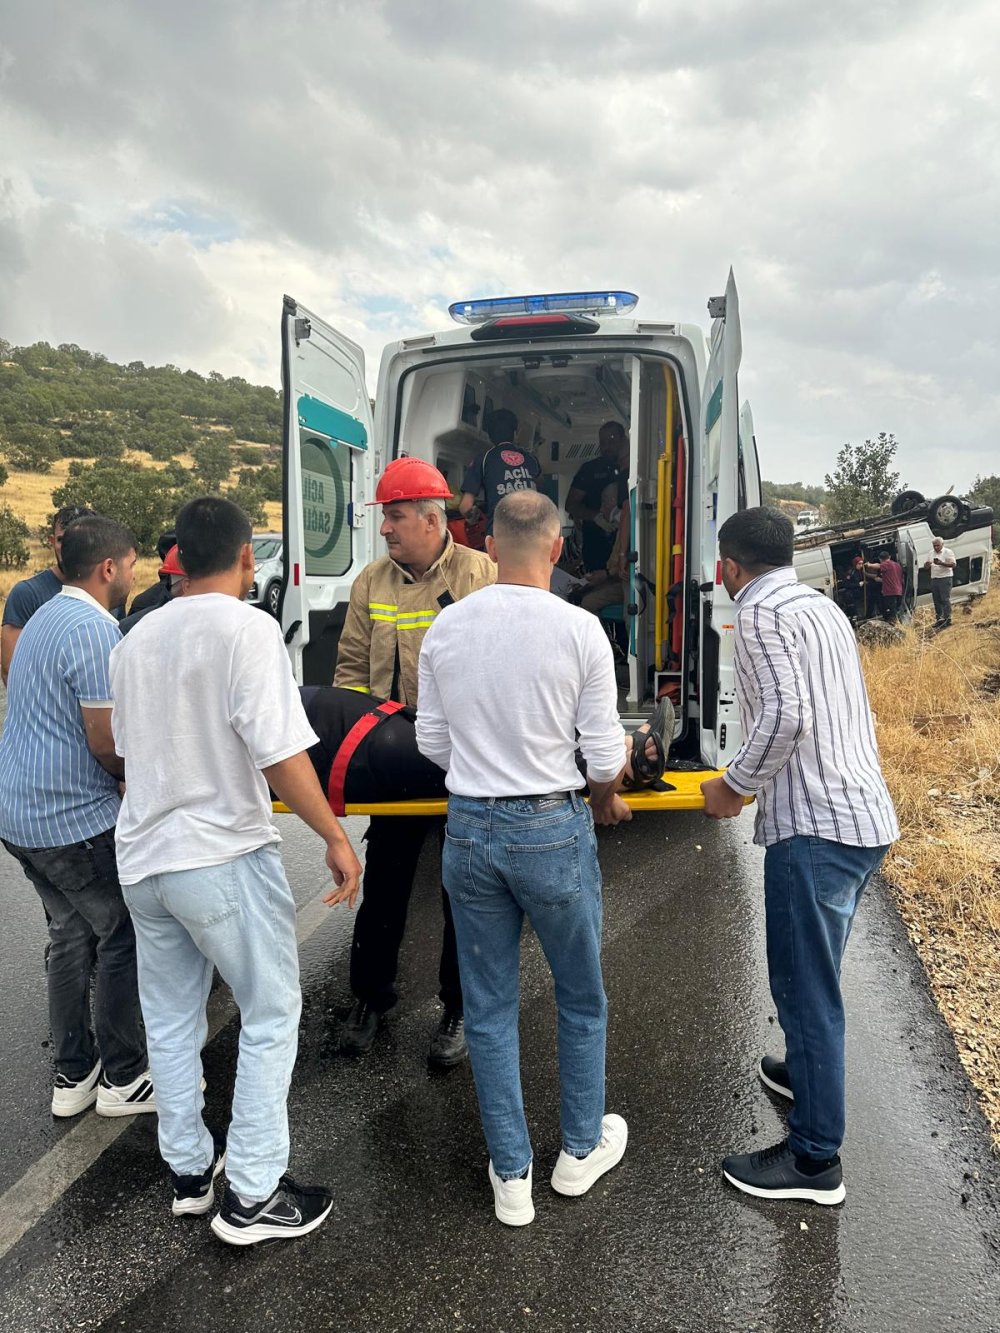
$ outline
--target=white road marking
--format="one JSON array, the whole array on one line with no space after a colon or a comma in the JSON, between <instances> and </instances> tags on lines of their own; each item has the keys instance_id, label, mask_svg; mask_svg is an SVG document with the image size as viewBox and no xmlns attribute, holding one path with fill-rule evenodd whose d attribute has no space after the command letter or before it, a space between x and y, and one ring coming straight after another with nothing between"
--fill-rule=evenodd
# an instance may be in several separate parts
<instances>
[{"instance_id":1,"label":"white road marking","mask_svg":"<svg viewBox=\"0 0 1000 1333\"><path fill-rule=\"evenodd\" d=\"M110 1120L85 1113L78 1123L0 1197L0 1259L45 1215L62 1196L134 1122L134 1116ZM331 918L331 909L321 901L331 887L329 883L297 911L297 940L300 946ZM237 1015L237 1009L227 989L220 988L210 998L208 1009L209 1027L206 1045Z\"/></svg>"}]
</instances>

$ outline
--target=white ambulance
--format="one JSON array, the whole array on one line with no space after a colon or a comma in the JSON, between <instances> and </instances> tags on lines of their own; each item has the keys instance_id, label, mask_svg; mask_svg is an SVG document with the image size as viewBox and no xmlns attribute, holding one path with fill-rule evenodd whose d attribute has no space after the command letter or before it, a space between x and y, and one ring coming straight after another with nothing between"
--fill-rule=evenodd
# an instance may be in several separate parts
<instances>
[{"instance_id":1,"label":"white ambulance","mask_svg":"<svg viewBox=\"0 0 1000 1333\"><path fill-rule=\"evenodd\" d=\"M383 551L379 509L370 506L377 478L389 460L406 455L424 458L442 469L457 491L467 464L491 446L483 424L492 411L508 407L519 419L518 444L534 453L541 465L539 485L562 509L578 469L598 453L598 428L609 419L622 423L630 437L628 583L622 605L605 609L602 619L624 621L627 649L619 671L620 710L627 729L638 725L665 691L675 700L677 723L665 789L631 798L635 808L698 808L701 780L726 765L742 741L732 679L734 609L719 577L716 528L736 509L760 504L760 476L749 408L739 403L740 321L736 286L731 272L724 293L707 304L713 320L708 339L698 326L635 317L633 293L605 291L465 301L449 307L456 327L392 342L383 351L373 409L361 348L287 296L282 321L284 404L284 579L279 614L296 675L302 684L330 684L353 578Z\"/></svg>"}]
</instances>

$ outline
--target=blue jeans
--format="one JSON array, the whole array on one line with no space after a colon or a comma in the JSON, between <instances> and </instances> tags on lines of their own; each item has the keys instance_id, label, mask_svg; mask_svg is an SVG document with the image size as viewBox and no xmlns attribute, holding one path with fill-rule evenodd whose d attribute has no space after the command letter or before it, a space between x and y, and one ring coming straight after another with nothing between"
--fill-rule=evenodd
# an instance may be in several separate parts
<instances>
[{"instance_id":1,"label":"blue jeans","mask_svg":"<svg viewBox=\"0 0 1000 1333\"><path fill-rule=\"evenodd\" d=\"M18 861L46 908L51 945L47 979L50 1024L57 1072L76 1082L88 1075L99 1057L110 1082L123 1087L146 1071L147 1059L137 989L135 936L118 880L113 829L69 846L30 850L5 842L5 847ZM93 1027L91 1031L91 971L95 972Z\"/></svg>"},{"instance_id":2,"label":"blue jeans","mask_svg":"<svg viewBox=\"0 0 1000 1333\"><path fill-rule=\"evenodd\" d=\"M519 1063L519 951L523 918L527 915L546 955L555 982L563 1146L571 1155L584 1156L598 1144L604 1110L607 1009L601 970L602 895L596 841L589 806L575 793L568 799L543 803L528 799L480 799L450 796L443 861L443 880L452 903L465 1008L466 1033L487 1144L495 1172L504 1180L521 1175L533 1161L523 1104Z\"/></svg>"},{"instance_id":3,"label":"blue jeans","mask_svg":"<svg viewBox=\"0 0 1000 1333\"><path fill-rule=\"evenodd\" d=\"M798 1156L827 1160L839 1153L845 1128L844 1011L840 987L841 963L861 895L886 854L888 847L857 847L811 836L795 836L766 848L764 868L767 952L770 988L786 1043L786 1063L794 1101L788 1117L790 1147Z\"/></svg>"},{"instance_id":4,"label":"blue jeans","mask_svg":"<svg viewBox=\"0 0 1000 1333\"><path fill-rule=\"evenodd\" d=\"M201 1174L213 1161L213 1143L202 1117L203 1108L201 1051L207 1036L206 1008L214 965L230 987L241 1014L238 1062L228 1139L227 1174L233 1189L247 1199L264 1200L271 1196L288 1162L287 1095L296 1055L301 1004L294 901L276 847L269 845L219 865L151 876L122 889L135 925L139 970L139 988L159 1117L159 1144L164 1159L177 1174Z\"/></svg>"}]
</instances>

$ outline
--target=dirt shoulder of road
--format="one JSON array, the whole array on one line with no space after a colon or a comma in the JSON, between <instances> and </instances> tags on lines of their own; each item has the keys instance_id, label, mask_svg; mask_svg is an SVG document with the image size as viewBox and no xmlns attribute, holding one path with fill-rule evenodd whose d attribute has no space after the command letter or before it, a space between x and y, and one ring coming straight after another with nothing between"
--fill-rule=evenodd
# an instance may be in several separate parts
<instances>
[{"instance_id":1,"label":"dirt shoulder of road","mask_svg":"<svg viewBox=\"0 0 1000 1333\"><path fill-rule=\"evenodd\" d=\"M975 1087L992 1130L995 1148L1000 1151L1000 888L1000 590L996 588L971 608L955 608L953 628L934 635L928 614L922 612L899 644L862 646L862 656L877 727L883 767L897 807L902 836L886 860L885 870L912 942L925 967L936 1002L954 1034L960 1057Z\"/></svg>"}]
</instances>

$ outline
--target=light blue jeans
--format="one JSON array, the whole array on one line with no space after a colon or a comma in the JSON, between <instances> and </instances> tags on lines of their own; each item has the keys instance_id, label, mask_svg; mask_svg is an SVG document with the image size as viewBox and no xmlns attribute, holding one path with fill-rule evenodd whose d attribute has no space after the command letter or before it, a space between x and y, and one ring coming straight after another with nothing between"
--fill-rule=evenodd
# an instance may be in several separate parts
<instances>
[{"instance_id":1,"label":"light blue jeans","mask_svg":"<svg viewBox=\"0 0 1000 1333\"><path fill-rule=\"evenodd\" d=\"M241 1015L238 1062L228 1139L227 1174L234 1191L251 1200L269 1199L288 1162L287 1095L296 1055L301 1002L294 902L277 848L269 845L220 865L151 876L122 889L135 927L140 995L159 1119L159 1146L166 1163L178 1174L201 1174L213 1161L213 1142L203 1120L201 1051L207 1037L206 1008L214 965L230 987Z\"/></svg>"},{"instance_id":2,"label":"light blue jeans","mask_svg":"<svg viewBox=\"0 0 1000 1333\"><path fill-rule=\"evenodd\" d=\"M578 794L563 800L449 798L442 878L451 899L457 939L467 1039L487 1145L496 1174L506 1180L523 1174L533 1161L524 1111L519 1066L519 950L523 919L527 914L552 970L557 1008L562 1140L567 1153L585 1157L599 1142L604 1109L607 1008L601 972L602 895L596 841L590 809Z\"/></svg>"}]
</instances>

